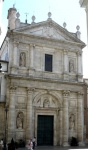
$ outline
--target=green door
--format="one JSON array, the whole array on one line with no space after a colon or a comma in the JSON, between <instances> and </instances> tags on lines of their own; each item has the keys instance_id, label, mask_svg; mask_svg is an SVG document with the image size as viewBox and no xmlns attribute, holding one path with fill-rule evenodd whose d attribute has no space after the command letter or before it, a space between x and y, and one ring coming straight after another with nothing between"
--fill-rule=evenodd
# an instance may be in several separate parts
<instances>
[{"instance_id":1,"label":"green door","mask_svg":"<svg viewBox=\"0 0 88 150\"><path fill-rule=\"evenodd\" d=\"M37 120L38 118L37 123L38 121L37 127L38 125L37 130L37 145L53 145L53 119L54 117L53 116L39 115L38 116L38 117Z\"/></svg>"}]
</instances>

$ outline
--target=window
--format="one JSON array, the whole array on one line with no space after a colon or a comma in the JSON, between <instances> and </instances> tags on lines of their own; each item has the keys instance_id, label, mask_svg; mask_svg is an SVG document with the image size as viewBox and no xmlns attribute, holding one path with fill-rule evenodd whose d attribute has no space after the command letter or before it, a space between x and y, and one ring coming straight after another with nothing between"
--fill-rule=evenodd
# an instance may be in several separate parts
<instances>
[{"instance_id":1,"label":"window","mask_svg":"<svg viewBox=\"0 0 88 150\"><path fill-rule=\"evenodd\" d=\"M52 72L52 55L46 54L45 55L45 71L49 71Z\"/></svg>"}]
</instances>

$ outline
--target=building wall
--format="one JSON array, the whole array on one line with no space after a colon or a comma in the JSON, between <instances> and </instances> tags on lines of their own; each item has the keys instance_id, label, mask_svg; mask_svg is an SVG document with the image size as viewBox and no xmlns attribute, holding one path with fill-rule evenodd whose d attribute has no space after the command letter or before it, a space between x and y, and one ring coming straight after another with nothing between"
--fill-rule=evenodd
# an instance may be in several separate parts
<instances>
[{"instance_id":1,"label":"building wall","mask_svg":"<svg viewBox=\"0 0 88 150\"><path fill-rule=\"evenodd\" d=\"M22 26L22 30L17 32L17 29L11 30L8 31L7 36L8 38L6 43L5 40L1 49L1 57L4 58L7 50L7 42L8 43L9 68L8 74L5 75L6 79L6 103L9 108L7 122L8 120L8 126L7 135L8 143L13 138L17 141L20 139L24 139L27 143L29 139L34 137L38 135L38 115L43 115L50 116L50 115L54 117L53 132L54 133L53 140L53 145L62 145L67 146L69 145L68 140L73 136L77 138L79 142L79 145L83 145L84 141L84 130L83 97L83 91L84 93L83 84L82 61L82 49L85 45L78 39L74 36L70 34L67 30L63 29L49 18L50 19L46 21L46 25L44 22L37 25L35 24L30 25L25 30ZM45 54L49 54L53 56L52 67L52 72L48 71L45 71ZM16 12L16 8L11 8L9 11L8 18L10 22L10 17L15 17L12 19L16 20L15 16ZM15 27L15 23L13 23L11 19L11 27ZM14 12L14 14L10 12Z\"/></svg>"},{"instance_id":2,"label":"building wall","mask_svg":"<svg viewBox=\"0 0 88 150\"><path fill-rule=\"evenodd\" d=\"M44 81L40 81L35 79L34 80L30 79L27 80L25 77L25 79L21 78L17 79L12 79L11 77L10 81L13 86L9 87L7 95L8 104L9 104L8 133L8 140L10 140L12 136L13 137L17 140L19 139L23 139L27 141L31 138L30 137L36 136L37 138L37 116L40 115L53 115L54 117L54 145L63 145L67 146L68 140L73 135L79 139L79 142L83 142L83 128L84 128L82 124L83 120L83 107L82 109L83 101L83 93L77 92L78 91L76 90L81 91L83 90L81 86L74 85L74 86L63 83L64 84L57 82L52 82L48 80ZM22 127L17 125L17 117L20 112L23 114L23 122ZM70 121L72 115L74 118L73 122Z\"/></svg>"},{"instance_id":3,"label":"building wall","mask_svg":"<svg viewBox=\"0 0 88 150\"><path fill-rule=\"evenodd\" d=\"M84 89L84 118L85 132L85 140L87 144L88 142L88 118L87 120L88 116L88 79L84 79L84 84L85 82Z\"/></svg>"},{"instance_id":4,"label":"building wall","mask_svg":"<svg viewBox=\"0 0 88 150\"><path fill-rule=\"evenodd\" d=\"M34 40L33 44L27 44L26 36L24 42L23 44L19 37L19 42L8 40L10 41L9 46L9 59L10 73L7 77L7 83L8 87L6 97L7 95L7 104L9 105L8 120L8 141L10 141L12 136L16 140L22 139L28 141L31 137L36 136L37 139L37 123L38 125L37 119L38 115L50 115L54 116L54 145L62 145L67 146L70 137L75 136L82 145L84 137L84 128L83 124L84 120L83 115L83 90L82 75L82 71L79 65L79 59L81 63L81 59L78 58L83 56L77 52L80 49L74 46L72 47L68 46L65 51L62 44L59 49L55 43L42 45L42 41L44 44L47 42L38 39ZM45 60L45 54L49 54L53 55L53 72L44 72ZM70 73L69 68L69 60L73 60L74 69ZM24 63L20 64L20 56L23 52L25 56L23 60ZM81 83L79 83L77 78L78 72L81 77ZM18 119L19 114L21 114L21 118L22 122L19 122ZM21 35L21 39L24 39ZM29 40L33 40L30 37ZM72 52L71 49L69 49L72 48Z\"/></svg>"},{"instance_id":5,"label":"building wall","mask_svg":"<svg viewBox=\"0 0 88 150\"><path fill-rule=\"evenodd\" d=\"M1 120L0 125L0 139L4 138L5 134L5 116L4 103L1 103L0 101L0 116Z\"/></svg>"},{"instance_id":6,"label":"building wall","mask_svg":"<svg viewBox=\"0 0 88 150\"><path fill-rule=\"evenodd\" d=\"M88 79L84 79L85 84L84 89L84 94L85 92L84 97L84 117L85 131L85 139L87 140L85 140L88 144ZM79 1L81 6L81 7L85 8L86 12L87 28L87 46L88 44L88 1L86 0L81 0Z\"/></svg>"}]
</instances>

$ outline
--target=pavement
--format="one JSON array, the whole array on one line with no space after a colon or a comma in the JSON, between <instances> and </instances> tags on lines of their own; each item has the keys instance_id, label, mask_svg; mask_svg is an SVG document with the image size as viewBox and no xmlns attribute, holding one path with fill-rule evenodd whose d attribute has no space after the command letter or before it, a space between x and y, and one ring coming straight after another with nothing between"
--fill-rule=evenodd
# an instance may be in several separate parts
<instances>
[{"instance_id":1,"label":"pavement","mask_svg":"<svg viewBox=\"0 0 88 150\"><path fill-rule=\"evenodd\" d=\"M73 147L74 146L70 147L71 146L67 147L55 146L36 146L35 150L79 150L77 149L82 150L84 150L82 149L88 150L88 146L80 146L82 147L77 146ZM28 148L18 148L20 149L15 149L18 150L28 150Z\"/></svg>"}]
</instances>

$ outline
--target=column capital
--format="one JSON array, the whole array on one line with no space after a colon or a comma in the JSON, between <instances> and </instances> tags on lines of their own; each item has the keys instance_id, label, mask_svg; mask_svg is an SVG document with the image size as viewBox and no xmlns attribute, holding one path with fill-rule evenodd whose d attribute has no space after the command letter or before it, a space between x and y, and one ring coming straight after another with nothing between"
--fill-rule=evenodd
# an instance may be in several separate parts
<instances>
[{"instance_id":1,"label":"column capital","mask_svg":"<svg viewBox=\"0 0 88 150\"><path fill-rule=\"evenodd\" d=\"M31 47L35 47L35 44L31 43L28 45Z\"/></svg>"},{"instance_id":2,"label":"column capital","mask_svg":"<svg viewBox=\"0 0 88 150\"><path fill-rule=\"evenodd\" d=\"M15 41L13 41L14 48L15 46L16 48L19 44L19 42Z\"/></svg>"},{"instance_id":3,"label":"column capital","mask_svg":"<svg viewBox=\"0 0 88 150\"><path fill-rule=\"evenodd\" d=\"M83 55L82 54L82 51L78 51L77 54L79 56Z\"/></svg>"},{"instance_id":4,"label":"column capital","mask_svg":"<svg viewBox=\"0 0 88 150\"><path fill-rule=\"evenodd\" d=\"M9 86L10 92L12 93L16 91L17 87L18 86Z\"/></svg>"},{"instance_id":5,"label":"column capital","mask_svg":"<svg viewBox=\"0 0 88 150\"><path fill-rule=\"evenodd\" d=\"M68 50L65 50L64 48L64 55L68 54Z\"/></svg>"},{"instance_id":6,"label":"column capital","mask_svg":"<svg viewBox=\"0 0 88 150\"><path fill-rule=\"evenodd\" d=\"M84 94L84 92L82 91L77 92L78 94L78 96L83 96Z\"/></svg>"},{"instance_id":7,"label":"column capital","mask_svg":"<svg viewBox=\"0 0 88 150\"><path fill-rule=\"evenodd\" d=\"M28 88L27 86L27 90L28 94L33 92L34 90L35 92L35 88L29 88L31 87Z\"/></svg>"},{"instance_id":8,"label":"column capital","mask_svg":"<svg viewBox=\"0 0 88 150\"><path fill-rule=\"evenodd\" d=\"M70 93L70 91L69 90L66 90L62 91L62 93L64 97L68 97Z\"/></svg>"}]
</instances>

